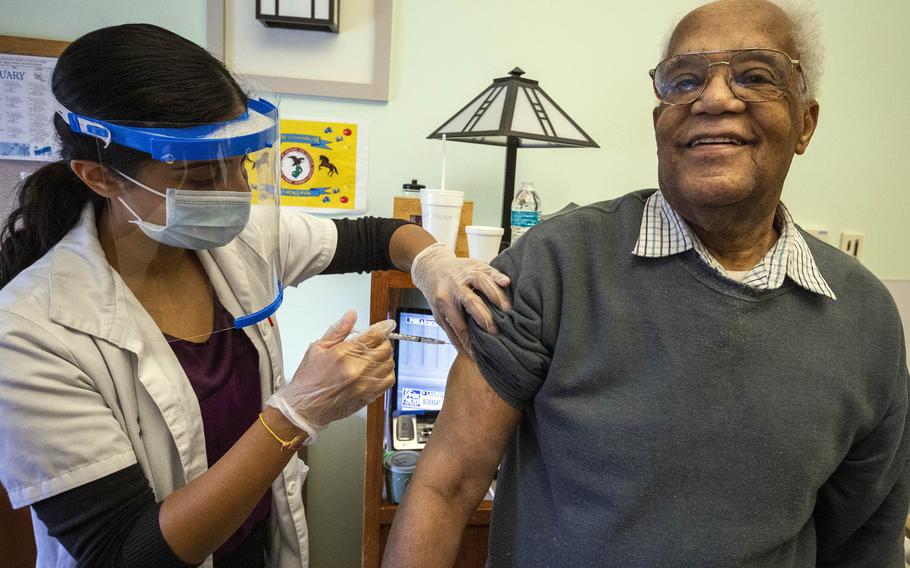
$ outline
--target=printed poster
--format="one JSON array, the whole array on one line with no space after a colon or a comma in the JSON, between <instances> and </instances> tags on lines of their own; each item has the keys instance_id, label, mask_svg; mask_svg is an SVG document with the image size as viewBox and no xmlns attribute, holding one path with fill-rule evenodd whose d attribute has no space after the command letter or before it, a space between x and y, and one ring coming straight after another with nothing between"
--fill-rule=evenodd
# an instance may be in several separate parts
<instances>
[{"instance_id":1,"label":"printed poster","mask_svg":"<svg viewBox=\"0 0 910 568\"><path fill-rule=\"evenodd\" d=\"M281 122L280 165L282 206L300 207L312 213L339 214L357 214L367 212L367 195L366 124L359 122L283 118Z\"/></svg>"},{"instance_id":2,"label":"printed poster","mask_svg":"<svg viewBox=\"0 0 910 568\"><path fill-rule=\"evenodd\" d=\"M53 161L57 159L55 132L53 126L53 115L56 109L56 103L51 91L51 80L56 58L5 54L0 54L0 159L39 161Z\"/></svg>"}]
</instances>

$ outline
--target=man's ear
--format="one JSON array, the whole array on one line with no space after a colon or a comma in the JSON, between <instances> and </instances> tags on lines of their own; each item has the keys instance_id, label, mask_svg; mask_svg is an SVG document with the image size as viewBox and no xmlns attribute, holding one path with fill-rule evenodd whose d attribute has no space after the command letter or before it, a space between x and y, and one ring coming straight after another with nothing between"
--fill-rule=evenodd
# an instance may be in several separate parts
<instances>
[{"instance_id":1,"label":"man's ear","mask_svg":"<svg viewBox=\"0 0 910 568\"><path fill-rule=\"evenodd\" d=\"M819 114L819 104L816 100L811 100L803 107L802 115L803 127L796 144L795 151L796 155L802 155L805 151L817 127Z\"/></svg>"},{"instance_id":2,"label":"man's ear","mask_svg":"<svg viewBox=\"0 0 910 568\"><path fill-rule=\"evenodd\" d=\"M659 103L652 109L652 119L654 128L656 131L656 125L660 115L662 112L664 105Z\"/></svg>"},{"instance_id":3,"label":"man's ear","mask_svg":"<svg viewBox=\"0 0 910 568\"><path fill-rule=\"evenodd\" d=\"M113 198L122 188L119 180L113 175L111 171L100 163L88 160L71 160L69 164L72 171L91 189L99 195L106 198Z\"/></svg>"}]
</instances>

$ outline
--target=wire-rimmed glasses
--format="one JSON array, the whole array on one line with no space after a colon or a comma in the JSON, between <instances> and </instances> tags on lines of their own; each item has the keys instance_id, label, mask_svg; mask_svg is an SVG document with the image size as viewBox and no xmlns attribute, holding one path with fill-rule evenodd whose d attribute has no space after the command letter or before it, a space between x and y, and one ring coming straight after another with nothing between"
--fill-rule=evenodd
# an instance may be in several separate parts
<instances>
[{"instance_id":1,"label":"wire-rimmed glasses","mask_svg":"<svg viewBox=\"0 0 910 568\"><path fill-rule=\"evenodd\" d=\"M690 104L699 98L704 91L710 78L711 67L718 65L728 65L727 83L736 97L747 102L765 102L780 98L789 86L795 69L799 69L799 61L778 50L763 48L747 48L678 54L665 59L649 72L652 78L656 95L664 103L670 105ZM732 53L727 61L711 61L708 55Z\"/></svg>"}]
</instances>

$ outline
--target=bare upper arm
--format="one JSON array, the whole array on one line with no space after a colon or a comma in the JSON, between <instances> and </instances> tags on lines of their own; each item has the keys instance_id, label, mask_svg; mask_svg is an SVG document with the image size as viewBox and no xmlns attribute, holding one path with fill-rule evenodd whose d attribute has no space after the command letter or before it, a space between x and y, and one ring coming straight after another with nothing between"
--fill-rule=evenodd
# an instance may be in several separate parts
<instances>
[{"instance_id":1,"label":"bare upper arm","mask_svg":"<svg viewBox=\"0 0 910 568\"><path fill-rule=\"evenodd\" d=\"M429 484L437 491L453 496L466 490L469 494L487 488L505 448L521 417L521 411L508 404L488 385L474 361L463 355L459 355L450 372L443 406L430 439L423 453L414 483Z\"/></svg>"}]
</instances>

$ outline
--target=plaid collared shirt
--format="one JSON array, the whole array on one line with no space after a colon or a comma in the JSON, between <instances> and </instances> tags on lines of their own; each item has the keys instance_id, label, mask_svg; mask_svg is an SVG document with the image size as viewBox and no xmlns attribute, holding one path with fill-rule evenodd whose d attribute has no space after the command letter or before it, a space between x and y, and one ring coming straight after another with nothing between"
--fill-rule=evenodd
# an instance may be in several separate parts
<instances>
[{"instance_id":1,"label":"plaid collared shirt","mask_svg":"<svg viewBox=\"0 0 910 568\"><path fill-rule=\"evenodd\" d=\"M819 271L806 242L796 227L786 207L781 203L776 212L775 225L780 231L780 237L759 263L746 273L741 282L746 285L759 289L776 289L782 285L786 276L806 290L835 299L835 295ZM632 252L636 256L657 258L669 256L694 249L703 261L724 276L729 277L728 273L710 253L684 220L669 204L658 189L645 203L639 238Z\"/></svg>"}]
</instances>

